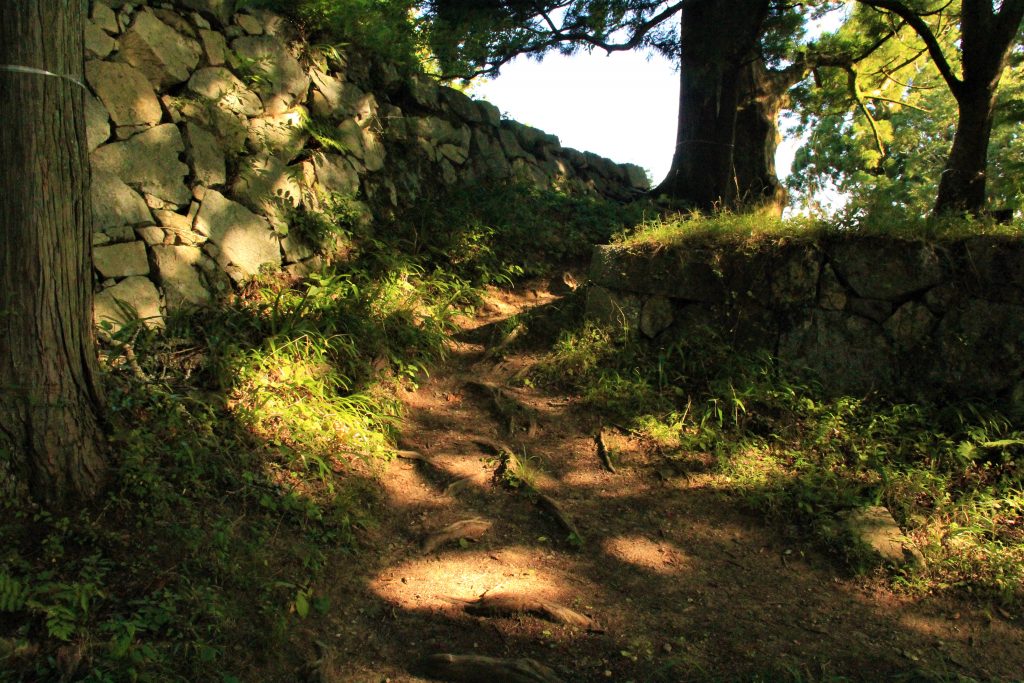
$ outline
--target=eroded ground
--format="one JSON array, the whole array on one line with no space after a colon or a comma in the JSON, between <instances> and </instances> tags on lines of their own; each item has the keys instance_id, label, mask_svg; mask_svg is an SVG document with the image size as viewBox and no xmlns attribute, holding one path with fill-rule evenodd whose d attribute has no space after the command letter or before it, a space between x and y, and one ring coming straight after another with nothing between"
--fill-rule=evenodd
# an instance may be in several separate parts
<instances>
[{"instance_id":1,"label":"eroded ground","mask_svg":"<svg viewBox=\"0 0 1024 683\"><path fill-rule=\"evenodd\" d=\"M533 658L567 681L836 680L955 680L961 675L981 680L1020 680L1024 669L1024 633L1014 617L946 598L912 598L892 591L886 577L851 577L834 559L793 541L746 511L705 457L669 462L637 440L580 409L576 399L515 383L538 358L530 352L487 353L488 332L502 320L529 307L554 304L558 299L543 288L512 293L497 292L478 319L469 320L449 364L404 398L408 408L401 447L424 457L393 459L382 478L386 502L378 513L380 525L368 531L367 549L320 588L337 608L315 628L320 657L317 674L322 681L425 682L421 658L436 653ZM484 596L511 595L560 604L594 620L590 627L557 624L531 615L472 616L465 604ZM513 488L499 471L503 444L525 462L527 483L556 501L579 530L580 539L568 539L566 531L536 504L525 483ZM476 517L492 525L477 542L452 541L427 554L422 551L423 539L452 523ZM617 465L614 474L602 466L593 437L601 428ZM506 403L521 408L519 418L495 407L494 386Z\"/></svg>"}]
</instances>

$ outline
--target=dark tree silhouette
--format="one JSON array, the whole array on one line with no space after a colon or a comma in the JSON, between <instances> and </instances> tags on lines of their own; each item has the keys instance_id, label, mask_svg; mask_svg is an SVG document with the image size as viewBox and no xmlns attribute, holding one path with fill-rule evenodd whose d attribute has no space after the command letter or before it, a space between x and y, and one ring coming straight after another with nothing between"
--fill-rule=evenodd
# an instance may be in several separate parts
<instances>
[{"instance_id":1,"label":"dark tree silhouette","mask_svg":"<svg viewBox=\"0 0 1024 683\"><path fill-rule=\"evenodd\" d=\"M92 215L89 191L90 173L84 121L83 44L84 0L9 0L0 7L0 97L3 107L0 148L0 245L0 492L29 495L48 504L72 503L94 495L102 483L104 468L100 420L102 401L98 380L92 317L91 270Z\"/></svg>"}]
</instances>

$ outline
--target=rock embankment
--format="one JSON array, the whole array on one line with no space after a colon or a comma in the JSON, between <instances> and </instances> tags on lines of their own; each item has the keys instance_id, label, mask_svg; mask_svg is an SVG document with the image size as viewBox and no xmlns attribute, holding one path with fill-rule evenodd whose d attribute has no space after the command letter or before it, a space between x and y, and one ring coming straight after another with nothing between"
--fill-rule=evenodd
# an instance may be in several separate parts
<instances>
[{"instance_id":1,"label":"rock embankment","mask_svg":"<svg viewBox=\"0 0 1024 683\"><path fill-rule=\"evenodd\" d=\"M318 48L299 41L283 18L262 10L232 13L233 0L185 0L156 3L94 0L86 26L87 137L93 166L94 262L97 278L96 319L117 324L126 317L125 305L155 325L169 309L206 304L263 269L281 269L300 277L318 264L324 248L288 232L295 211L319 211L325 199L342 197L360 219L387 218L431 189L493 179L516 179L539 186L626 200L648 186L642 169L562 147L555 136L503 118L495 107L419 75L402 76L396 67L337 49Z\"/></svg>"}]
</instances>

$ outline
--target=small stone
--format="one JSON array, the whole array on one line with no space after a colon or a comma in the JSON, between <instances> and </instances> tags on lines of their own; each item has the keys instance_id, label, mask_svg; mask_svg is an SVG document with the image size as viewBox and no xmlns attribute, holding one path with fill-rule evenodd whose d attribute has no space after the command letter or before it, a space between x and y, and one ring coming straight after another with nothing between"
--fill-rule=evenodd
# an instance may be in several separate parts
<instances>
[{"instance_id":1,"label":"small stone","mask_svg":"<svg viewBox=\"0 0 1024 683\"><path fill-rule=\"evenodd\" d=\"M165 238L165 232L162 228L150 226L150 227L135 228L135 233L139 239L146 243L149 246L162 244Z\"/></svg>"},{"instance_id":2,"label":"small stone","mask_svg":"<svg viewBox=\"0 0 1024 683\"><path fill-rule=\"evenodd\" d=\"M869 548L882 560L900 566L906 565L922 568L926 565L923 555L902 532L888 510L881 506L871 506L849 512L846 517L847 525L853 537Z\"/></svg>"}]
</instances>

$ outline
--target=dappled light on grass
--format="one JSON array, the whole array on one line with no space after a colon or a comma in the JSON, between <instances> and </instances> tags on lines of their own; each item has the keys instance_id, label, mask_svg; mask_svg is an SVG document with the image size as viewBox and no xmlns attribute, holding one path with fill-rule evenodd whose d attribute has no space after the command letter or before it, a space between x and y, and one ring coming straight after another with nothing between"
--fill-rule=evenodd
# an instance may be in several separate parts
<instances>
[{"instance_id":1,"label":"dappled light on grass","mask_svg":"<svg viewBox=\"0 0 1024 683\"><path fill-rule=\"evenodd\" d=\"M619 561L654 573L668 575L678 574L686 571L691 561L683 552L666 542L656 542L642 536L619 536L603 540L602 545L602 550Z\"/></svg>"}]
</instances>

